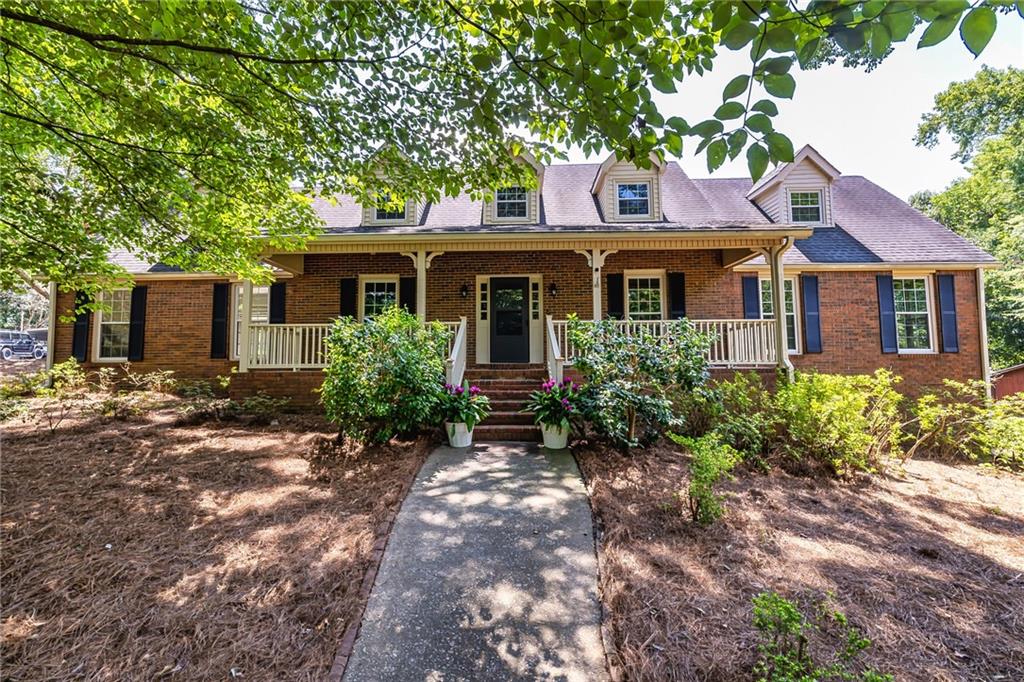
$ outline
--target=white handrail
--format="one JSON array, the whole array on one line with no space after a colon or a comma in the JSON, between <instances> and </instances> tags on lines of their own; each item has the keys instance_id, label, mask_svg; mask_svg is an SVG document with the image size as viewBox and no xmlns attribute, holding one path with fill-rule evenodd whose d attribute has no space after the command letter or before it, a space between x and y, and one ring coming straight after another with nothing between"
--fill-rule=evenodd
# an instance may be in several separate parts
<instances>
[{"instance_id":1,"label":"white handrail","mask_svg":"<svg viewBox=\"0 0 1024 682\"><path fill-rule=\"evenodd\" d=\"M559 383L563 380L565 359L562 353L561 347L555 328L553 319L551 315L546 315L546 321L547 341L546 354L547 368L549 379Z\"/></svg>"},{"instance_id":2,"label":"white handrail","mask_svg":"<svg viewBox=\"0 0 1024 682\"><path fill-rule=\"evenodd\" d=\"M445 323L446 325L457 324L456 331L450 345L448 356L445 361L446 377L446 382L453 385L461 385L465 374L467 354L466 342L467 328L467 318L463 316L458 323Z\"/></svg>"},{"instance_id":3,"label":"white handrail","mask_svg":"<svg viewBox=\"0 0 1024 682\"><path fill-rule=\"evenodd\" d=\"M697 332L712 334L713 340L707 356L711 367L739 368L744 367L773 367L777 362L775 345L774 320L750 319L720 319L704 320L690 319ZM672 326L677 320L617 320L613 323L629 336L645 333L670 342ZM567 320L550 320L548 336L553 339L562 353L563 365L571 364L576 352L567 334Z\"/></svg>"}]
</instances>

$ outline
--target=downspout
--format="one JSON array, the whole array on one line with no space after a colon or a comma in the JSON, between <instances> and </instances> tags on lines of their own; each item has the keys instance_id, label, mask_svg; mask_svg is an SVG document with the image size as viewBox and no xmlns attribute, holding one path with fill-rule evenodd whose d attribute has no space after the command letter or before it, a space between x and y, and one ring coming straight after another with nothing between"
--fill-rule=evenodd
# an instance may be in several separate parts
<instances>
[{"instance_id":1,"label":"downspout","mask_svg":"<svg viewBox=\"0 0 1024 682\"><path fill-rule=\"evenodd\" d=\"M784 288L785 282L783 259L785 252L792 246L794 239L788 236L783 238L782 245L769 249L769 260L772 285L772 303L774 312L777 361L777 368L785 372L788 380L792 380L794 375L794 368L789 357L786 329L786 322Z\"/></svg>"},{"instance_id":2,"label":"downspout","mask_svg":"<svg viewBox=\"0 0 1024 682\"><path fill-rule=\"evenodd\" d=\"M988 348L987 318L985 290L985 276L983 268L979 267L976 270L976 278L980 344L980 353L982 376L985 383L987 397L992 398L992 387Z\"/></svg>"}]
</instances>

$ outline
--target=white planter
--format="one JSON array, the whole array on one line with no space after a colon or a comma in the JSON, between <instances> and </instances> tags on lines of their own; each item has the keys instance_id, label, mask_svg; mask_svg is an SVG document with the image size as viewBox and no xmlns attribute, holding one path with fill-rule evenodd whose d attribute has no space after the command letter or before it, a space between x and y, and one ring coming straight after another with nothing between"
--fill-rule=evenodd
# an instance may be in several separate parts
<instances>
[{"instance_id":1,"label":"white planter","mask_svg":"<svg viewBox=\"0 0 1024 682\"><path fill-rule=\"evenodd\" d=\"M550 449L566 449L570 428L566 421L559 425L551 425L541 424L541 428L544 447Z\"/></svg>"},{"instance_id":2,"label":"white planter","mask_svg":"<svg viewBox=\"0 0 1024 682\"><path fill-rule=\"evenodd\" d=\"M451 447L468 447L472 445L472 429L468 429L465 423L457 423L445 422L445 428Z\"/></svg>"}]
</instances>

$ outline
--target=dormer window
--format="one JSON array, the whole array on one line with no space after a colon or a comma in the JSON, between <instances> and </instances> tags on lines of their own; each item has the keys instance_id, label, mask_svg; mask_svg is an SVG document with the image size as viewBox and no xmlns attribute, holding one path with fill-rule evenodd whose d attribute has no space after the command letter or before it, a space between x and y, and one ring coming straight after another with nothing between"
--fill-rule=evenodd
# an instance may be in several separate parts
<instances>
[{"instance_id":1,"label":"dormer window","mask_svg":"<svg viewBox=\"0 0 1024 682\"><path fill-rule=\"evenodd\" d=\"M527 218L528 214L528 191L523 187L515 186L497 190L495 198L495 214L497 218Z\"/></svg>"},{"instance_id":2,"label":"dormer window","mask_svg":"<svg viewBox=\"0 0 1024 682\"><path fill-rule=\"evenodd\" d=\"M377 206L375 212L375 217L376 221L386 222L391 221L404 221L406 218L406 205L403 205L399 211L388 207L392 200L391 195L384 195L379 202L385 207Z\"/></svg>"},{"instance_id":3,"label":"dormer window","mask_svg":"<svg viewBox=\"0 0 1024 682\"><path fill-rule=\"evenodd\" d=\"M789 195L790 201L790 209L791 221L795 223L822 223L822 194L820 190L816 191L790 191Z\"/></svg>"},{"instance_id":4,"label":"dormer window","mask_svg":"<svg viewBox=\"0 0 1024 682\"><path fill-rule=\"evenodd\" d=\"M619 216L635 216L646 217L650 216L650 182L640 183L617 183L616 187L617 203L617 212Z\"/></svg>"}]
</instances>

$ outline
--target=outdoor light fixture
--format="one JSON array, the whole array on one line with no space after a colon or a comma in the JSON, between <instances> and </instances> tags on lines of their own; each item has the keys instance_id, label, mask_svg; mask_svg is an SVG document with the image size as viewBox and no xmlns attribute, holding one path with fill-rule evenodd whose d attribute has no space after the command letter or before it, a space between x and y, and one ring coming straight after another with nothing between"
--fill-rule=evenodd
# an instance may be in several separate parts
<instances>
[{"instance_id":1,"label":"outdoor light fixture","mask_svg":"<svg viewBox=\"0 0 1024 682\"><path fill-rule=\"evenodd\" d=\"M469 294L469 288L468 284L463 284L460 289L460 294L463 299L468 298Z\"/></svg>"},{"instance_id":2,"label":"outdoor light fixture","mask_svg":"<svg viewBox=\"0 0 1024 682\"><path fill-rule=\"evenodd\" d=\"M557 286L556 284L552 282L549 286L548 290L548 294L552 297L556 297L558 292Z\"/></svg>"}]
</instances>

